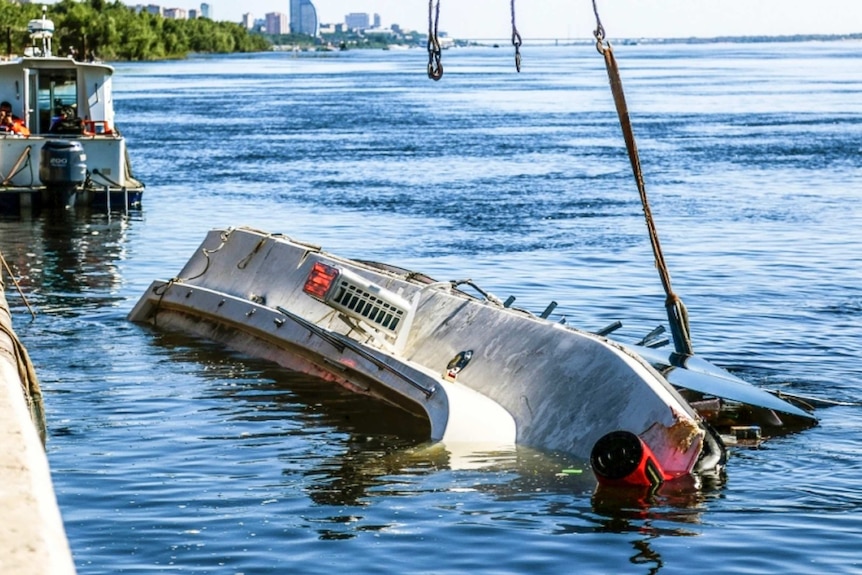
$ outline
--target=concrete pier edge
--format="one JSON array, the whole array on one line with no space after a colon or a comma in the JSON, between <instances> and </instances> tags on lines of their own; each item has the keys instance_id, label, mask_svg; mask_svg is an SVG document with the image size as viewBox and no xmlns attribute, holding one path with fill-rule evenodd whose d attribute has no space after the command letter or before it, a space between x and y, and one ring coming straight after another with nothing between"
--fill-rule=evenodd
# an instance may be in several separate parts
<instances>
[{"instance_id":1,"label":"concrete pier edge","mask_svg":"<svg viewBox=\"0 0 862 575\"><path fill-rule=\"evenodd\" d=\"M14 332L4 289L0 291L0 515L0 573L22 575L74 575L76 571L53 486L48 460L40 434L39 425L33 418L31 401L39 399L28 397L28 387L32 382L22 381L22 375L33 371L26 353Z\"/></svg>"}]
</instances>

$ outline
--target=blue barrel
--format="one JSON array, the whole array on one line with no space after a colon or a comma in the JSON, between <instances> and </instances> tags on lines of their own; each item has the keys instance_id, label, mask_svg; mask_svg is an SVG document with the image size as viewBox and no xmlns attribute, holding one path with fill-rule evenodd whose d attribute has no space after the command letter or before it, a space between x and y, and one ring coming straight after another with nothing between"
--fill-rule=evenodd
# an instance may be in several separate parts
<instances>
[{"instance_id":1,"label":"blue barrel","mask_svg":"<svg viewBox=\"0 0 862 575\"><path fill-rule=\"evenodd\" d=\"M73 140L50 140L43 145L40 155L39 177L42 184L49 188L71 189L85 183L87 169L86 158L82 144Z\"/></svg>"}]
</instances>

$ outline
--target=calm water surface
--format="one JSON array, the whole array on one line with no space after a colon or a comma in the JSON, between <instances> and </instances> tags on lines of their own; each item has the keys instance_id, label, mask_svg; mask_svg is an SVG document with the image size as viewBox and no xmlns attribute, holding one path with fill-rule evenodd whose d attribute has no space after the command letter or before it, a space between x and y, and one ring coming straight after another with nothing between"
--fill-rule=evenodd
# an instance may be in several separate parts
<instances>
[{"instance_id":1,"label":"calm water surface","mask_svg":"<svg viewBox=\"0 0 862 575\"><path fill-rule=\"evenodd\" d=\"M663 299L600 55L588 46L526 49L522 74L515 74L509 50L474 49L445 52L446 76L437 84L426 79L423 52L351 52L327 55L271 54L118 65L115 102L138 177L148 184L143 210L126 218L95 213L45 214L0 223L0 246L39 315L32 322L15 290L7 289L19 333L37 366L46 398L53 479L79 573L526 573L862 573L862 407L846 404L821 410L819 427L731 454L726 478L694 493L663 493L647 501L613 501L597 495L590 472L561 474L562 469L583 469L583 462L521 449L511 453L460 454L430 447L398 412L216 345L128 323L125 316L151 280L175 276L211 228L248 225L318 243L339 254L391 262L444 279L471 278L487 290L539 312L553 299L568 322L593 330L620 319L619 339L635 341L664 320ZM653 209L676 290L689 307L695 350L756 384L852 403L862 396L862 210L862 43L624 46L617 49Z\"/></svg>"}]
</instances>

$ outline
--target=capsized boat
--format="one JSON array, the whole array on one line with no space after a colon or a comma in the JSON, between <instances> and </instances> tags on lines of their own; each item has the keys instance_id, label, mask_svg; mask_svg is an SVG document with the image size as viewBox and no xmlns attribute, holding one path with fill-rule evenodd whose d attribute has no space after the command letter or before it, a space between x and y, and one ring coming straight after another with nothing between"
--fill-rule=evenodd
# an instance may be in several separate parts
<instances>
[{"instance_id":1,"label":"capsized boat","mask_svg":"<svg viewBox=\"0 0 862 575\"><path fill-rule=\"evenodd\" d=\"M99 204L111 209L126 209L140 206L144 185L133 177L125 139L116 125L112 89L113 68L103 63L78 61L72 57L59 57L52 53L53 24L43 8L42 18L29 21L28 27L32 45L25 49L23 56L0 61L0 106L10 110L15 122L0 128L0 204L4 210L51 205L65 206Z\"/></svg>"},{"instance_id":2,"label":"capsized boat","mask_svg":"<svg viewBox=\"0 0 862 575\"><path fill-rule=\"evenodd\" d=\"M692 355L687 362L657 349L655 337L628 346L607 337L612 328L597 334L551 320L548 313L535 314L512 306L512 298L504 302L467 280L437 281L422 274L387 264L342 258L315 245L247 228L212 230L176 278L152 283L129 314L129 320L220 341L238 350L337 383L356 392L370 395L409 411L427 426L428 438L448 444L499 445L519 444L589 460L600 484L655 487L666 481L721 470L726 458L725 440L716 428L719 424L747 440L760 435L759 426L808 426L816 421L812 414Z\"/></svg>"}]
</instances>

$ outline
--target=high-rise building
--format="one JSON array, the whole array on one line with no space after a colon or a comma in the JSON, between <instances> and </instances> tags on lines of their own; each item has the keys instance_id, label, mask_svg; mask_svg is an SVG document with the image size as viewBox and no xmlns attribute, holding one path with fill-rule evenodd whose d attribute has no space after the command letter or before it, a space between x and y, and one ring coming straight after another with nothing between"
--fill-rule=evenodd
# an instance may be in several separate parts
<instances>
[{"instance_id":1,"label":"high-rise building","mask_svg":"<svg viewBox=\"0 0 862 575\"><path fill-rule=\"evenodd\" d=\"M349 30L363 30L369 28L370 22L368 13L350 13L345 16L345 22Z\"/></svg>"},{"instance_id":2,"label":"high-rise building","mask_svg":"<svg viewBox=\"0 0 862 575\"><path fill-rule=\"evenodd\" d=\"M200 13L201 17L213 20L213 14L211 5L207 3L202 3L200 6Z\"/></svg>"},{"instance_id":3,"label":"high-rise building","mask_svg":"<svg viewBox=\"0 0 862 575\"><path fill-rule=\"evenodd\" d=\"M188 13L185 9L179 8L167 8L169 9L164 9L163 14L164 18L169 19L179 19L183 20L188 19Z\"/></svg>"},{"instance_id":4,"label":"high-rise building","mask_svg":"<svg viewBox=\"0 0 862 575\"><path fill-rule=\"evenodd\" d=\"M244 13L242 16L242 25L245 29L249 30L254 27L254 18L252 13Z\"/></svg>"},{"instance_id":5,"label":"high-rise building","mask_svg":"<svg viewBox=\"0 0 862 575\"><path fill-rule=\"evenodd\" d=\"M318 36L318 21L315 7L310 0L290 0L290 29L291 33L308 35L314 37Z\"/></svg>"},{"instance_id":6,"label":"high-rise building","mask_svg":"<svg viewBox=\"0 0 862 575\"><path fill-rule=\"evenodd\" d=\"M275 12L273 13L267 13L265 16L265 33L271 35L280 35L287 34L289 29L288 26L288 19L286 14Z\"/></svg>"}]
</instances>

